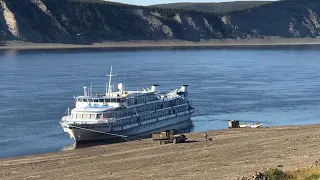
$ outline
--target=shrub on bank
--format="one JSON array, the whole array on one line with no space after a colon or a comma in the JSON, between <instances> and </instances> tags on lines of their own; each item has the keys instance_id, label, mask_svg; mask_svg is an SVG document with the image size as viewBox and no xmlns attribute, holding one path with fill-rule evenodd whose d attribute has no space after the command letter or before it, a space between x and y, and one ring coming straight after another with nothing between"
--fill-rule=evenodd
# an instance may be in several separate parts
<instances>
[{"instance_id":1,"label":"shrub on bank","mask_svg":"<svg viewBox=\"0 0 320 180\"><path fill-rule=\"evenodd\" d=\"M271 168L264 172L264 176L269 180L283 180L288 179L288 175L284 172L278 169L275 169Z\"/></svg>"},{"instance_id":2,"label":"shrub on bank","mask_svg":"<svg viewBox=\"0 0 320 180\"><path fill-rule=\"evenodd\" d=\"M275 180L320 180L320 166L316 165L318 166L313 166L309 168L299 169L294 171L284 172L278 169L272 169L274 168L269 169L262 173L261 172L261 176L257 177L256 178L256 179Z\"/></svg>"},{"instance_id":3,"label":"shrub on bank","mask_svg":"<svg viewBox=\"0 0 320 180\"><path fill-rule=\"evenodd\" d=\"M300 169L292 172L293 179L302 180L302 179L305 180L319 180L320 178L320 167L318 166L314 166L310 168Z\"/></svg>"}]
</instances>

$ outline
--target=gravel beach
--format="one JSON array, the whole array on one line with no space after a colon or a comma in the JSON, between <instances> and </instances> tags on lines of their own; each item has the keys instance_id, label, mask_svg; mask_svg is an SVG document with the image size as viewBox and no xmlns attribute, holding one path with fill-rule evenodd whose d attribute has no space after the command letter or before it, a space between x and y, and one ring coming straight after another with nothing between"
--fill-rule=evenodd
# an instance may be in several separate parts
<instances>
[{"instance_id":1,"label":"gravel beach","mask_svg":"<svg viewBox=\"0 0 320 180\"><path fill-rule=\"evenodd\" d=\"M320 44L320 39L316 38L289 38L271 37L267 37L262 39L230 39L210 40L206 40L198 42L192 41L169 40L153 41L136 41L102 42L98 43L78 44L69 44L47 43L35 43L19 41L0 42L0 50L19 49L26 49L30 50L35 49L82 49L80 48L89 49L103 48L106 49L143 49L166 48L197 48L201 47L205 48L216 47L240 47L263 46L283 46L306 45L316 45Z\"/></svg>"},{"instance_id":2,"label":"gravel beach","mask_svg":"<svg viewBox=\"0 0 320 180\"><path fill-rule=\"evenodd\" d=\"M303 126L270 127L257 129L231 129L212 131L207 132L208 138L212 138L212 141L206 141L204 137L204 133L192 133L186 135L191 142L180 144L172 144L160 145L150 139L96 146L68 151L38 155L0 159L0 179L112 179L126 179L130 180L141 179L235 179L252 174L258 171L262 171L268 168L278 168L285 171L311 166L320 156L320 125L307 125Z\"/></svg>"}]
</instances>

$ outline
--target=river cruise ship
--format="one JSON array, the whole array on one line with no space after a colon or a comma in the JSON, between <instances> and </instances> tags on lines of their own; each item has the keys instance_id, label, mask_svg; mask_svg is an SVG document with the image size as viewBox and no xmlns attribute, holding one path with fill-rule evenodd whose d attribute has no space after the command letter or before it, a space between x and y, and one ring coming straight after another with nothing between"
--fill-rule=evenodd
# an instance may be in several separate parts
<instances>
[{"instance_id":1,"label":"river cruise ship","mask_svg":"<svg viewBox=\"0 0 320 180\"><path fill-rule=\"evenodd\" d=\"M68 115L63 117L60 123L65 132L69 134L71 138L78 142L81 141L104 140L116 138L125 138L147 136L159 131L177 126L180 129L190 126L190 119L194 111L188 99L188 85L183 85L177 89L171 91L167 93L161 93L158 89L158 85L153 85L149 88L140 90L131 91L127 91L122 83L118 84L118 91L114 91L111 82L113 75L111 66L109 77L109 81L106 87L106 93L93 95L92 90L92 86L88 87L84 87L84 95L74 97L75 101L75 106L72 110L68 108Z\"/></svg>"}]
</instances>

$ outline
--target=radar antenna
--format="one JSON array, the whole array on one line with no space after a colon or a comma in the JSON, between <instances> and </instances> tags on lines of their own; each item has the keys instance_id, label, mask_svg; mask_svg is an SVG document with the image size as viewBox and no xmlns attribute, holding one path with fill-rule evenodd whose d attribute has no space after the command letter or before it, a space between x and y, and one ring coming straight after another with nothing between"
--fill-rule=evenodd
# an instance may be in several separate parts
<instances>
[{"instance_id":1,"label":"radar antenna","mask_svg":"<svg viewBox=\"0 0 320 180\"><path fill-rule=\"evenodd\" d=\"M108 93L109 97L112 92L112 86L111 85L112 77L117 75L113 75L112 72L112 65L110 69L110 74L106 76L110 77L109 78L109 82L107 88L106 93L107 95Z\"/></svg>"},{"instance_id":2,"label":"radar antenna","mask_svg":"<svg viewBox=\"0 0 320 180\"><path fill-rule=\"evenodd\" d=\"M71 114L71 110L68 106L68 109L65 111L67 111L67 115L70 116Z\"/></svg>"}]
</instances>

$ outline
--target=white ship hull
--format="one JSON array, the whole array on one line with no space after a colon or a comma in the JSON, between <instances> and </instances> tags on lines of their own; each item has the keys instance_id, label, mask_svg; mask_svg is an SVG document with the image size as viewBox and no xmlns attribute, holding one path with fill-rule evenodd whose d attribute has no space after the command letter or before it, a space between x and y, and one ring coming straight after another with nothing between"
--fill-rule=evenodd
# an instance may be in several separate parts
<instances>
[{"instance_id":1,"label":"white ship hull","mask_svg":"<svg viewBox=\"0 0 320 180\"><path fill-rule=\"evenodd\" d=\"M149 136L153 133L156 133L164 130L173 129L184 129L190 126L190 119L193 113L192 111L186 114L162 120L159 120L155 122L139 126L124 130L116 131L111 131L111 127L105 128L95 128L91 129L81 128L74 128L70 129L68 124L61 124L65 131L69 133L71 138L75 139L78 142L83 141L106 140L118 138L122 138L119 136L127 136L131 140L137 137Z\"/></svg>"}]
</instances>

